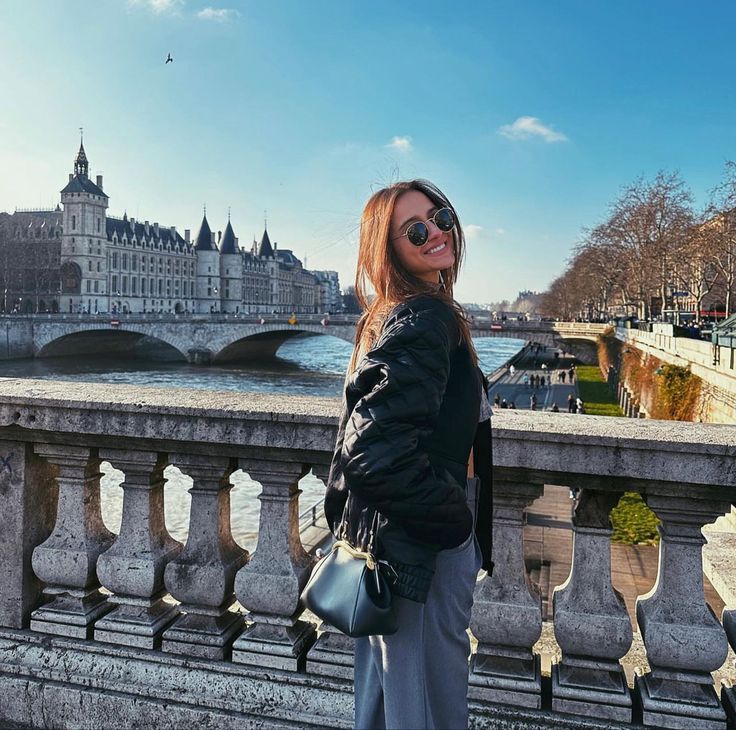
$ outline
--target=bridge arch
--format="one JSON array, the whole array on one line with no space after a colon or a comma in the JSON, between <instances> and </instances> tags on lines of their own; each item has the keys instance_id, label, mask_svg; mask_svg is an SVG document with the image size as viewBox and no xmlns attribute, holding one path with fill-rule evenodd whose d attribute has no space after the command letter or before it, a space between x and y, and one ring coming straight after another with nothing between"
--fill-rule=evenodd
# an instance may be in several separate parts
<instances>
[{"instance_id":1,"label":"bridge arch","mask_svg":"<svg viewBox=\"0 0 736 730\"><path fill-rule=\"evenodd\" d=\"M307 337L326 336L335 337L352 344L352 340L349 335L337 329L333 330L323 327L306 327L275 325L269 327L264 326L258 327L261 331L244 334L236 339L223 344L217 349L213 350L212 361L216 363L222 363L242 360L265 359L273 358L279 349L285 342L298 336Z\"/></svg>"},{"instance_id":2,"label":"bridge arch","mask_svg":"<svg viewBox=\"0 0 736 730\"><path fill-rule=\"evenodd\" d=\"M35 356L40 358L88 355L110 355L148 357L152 359L187 361L187 354L175 340L130 328L122 330L113 329L108 325L93 326L89 325L82 329L78 328L45 333L47 336L36 336L34 344Z\"/></svg>"}]
</instances>

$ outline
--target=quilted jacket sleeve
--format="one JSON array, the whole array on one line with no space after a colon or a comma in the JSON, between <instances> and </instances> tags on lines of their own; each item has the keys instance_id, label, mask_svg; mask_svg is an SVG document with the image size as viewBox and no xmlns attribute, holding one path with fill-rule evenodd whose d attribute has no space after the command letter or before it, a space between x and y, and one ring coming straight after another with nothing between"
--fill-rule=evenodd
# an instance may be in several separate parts
<instances>
[{"instance_id":1,"label":"quilted jacket sleeve","mask_svg":"<svg viewBox=\"0 0 736 730\"><path fill-rule=\"evenodd\" d=\"M409 536L442 549L460 545L472 530L472 516L467 506L465 491L447 470L434 468L422 443L434 430L449 375L451 355L457 344L459 334L453 313L447 305L436 299L427 301L403 310L396 320L392 320L373 349L367 353L351 377L346 392L350 415L347 421L341 457L344 479L349 490L366 503L403 528Z\"/></svg>"}]
</instances>

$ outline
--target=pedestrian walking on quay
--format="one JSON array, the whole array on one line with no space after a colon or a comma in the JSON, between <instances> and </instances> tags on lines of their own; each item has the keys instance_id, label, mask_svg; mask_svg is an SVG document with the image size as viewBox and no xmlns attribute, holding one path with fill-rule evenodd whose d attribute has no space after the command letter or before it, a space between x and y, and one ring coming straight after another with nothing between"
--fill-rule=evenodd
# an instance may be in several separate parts
<instances>
[{"instance_id":1,"label":"pedestrian walking on quay","mask_svg":"<svg viewBox=\"0 0 736 730\"><path fill-rule=\"evenodd\" d=\"M503 409L507 409L508 407L508 403L506 398L503 398L501 402L501 408Z\"/></svg>"},{"instance_id":2,"label":"pedestrian walking on quay","mask_svg":"<svg viewBox=\"0 0 736 730\"><path fill-rule=\"evenodd\" d=\"M509 409L516 409L515 402L511 401L509 405Z\"/></svg>"},{"instance_id":3,"label":"pedestrian walking on quay","mask_svg":"<svg viewBox=\"0 0 736 730\"><path fill-rule=\"evenodd\" d=\"M576 412L581 414L584 413L583 405L584 406L582 399L578 396L576 400Z\"/></svg>"},{"instance_id":4,"label":"pedestrian walking on quay","mask_svg":"<svg viewBox=\"0 0 736 730\"><path fill-rule=\"evenodd\" d=\"M566 375L565 371L563 370L561 370L559 376L560 379L563 385L565 383Z\"/></svg>"},{"instance_id":5,"label":"pedestrian walking on quay","mask_svg":"<svg viewBox=\"0 0 736 730\"><path fill-rule=\"evenodd\" d=\"M573 366L571 366L568 372L569 377L569 381L571 385L574 383L574 379L575 371Z\"/></svg>"},{"instance_id":6,"label":"pedestrian walking on quay","mask_svg":"<svg viewBox=\"0 0 736 730\"><path fill-rule=\"evenodd\" d=\"M509 368L510 375L513 376L515 375L516 369L514 365L512 363Z\"/></svg>"},{"instance_id":7,"label":"pedestrian walking on quay","mask_svg":"<svg viewBox=\"0 0 736 730\"><path fill-rule=\"evenodd\" d=\"M342 411L325 497L325 515L334 535L343 526L352 545L367 545L375 527L375 559L389 563L397 575L392 587L392 600L398 627L397 633L355 638L354 672L356 728L468 728L467 698L470 644L467 635L477 575L481 567L491 573L491 410L485 395L488 386L481 372L465 314L452 295L465 250L464 234L453 205L437 187L426 181L397 182L374 193L365 205L361 219L355 293L364 311L356 327L356 343L346 376Z\"/></svg>"},{"instance_id":8,"label":"pedestrian walking on quay","mask_svg":"<svg viewBox=\"0 0 736 730\"><path fill-rule=\"evenodd\" d=\"M500 396L497 392L494 398L494 405L497 407L501 406L500 405Z\"/></svg>"},{"instance_id":9,"label":"pedestrian walking on quay","mask_svg":"<svg viewBox=\"0 0 736 730\"><path fill-rule=\"evenodd\" d=\"M523 382L526 388L527 387L528 388L530 384L529 375L527 374L525 374L523 378Z\"/></svg>"},{"instance_id":10,"label":"pedestrian walking on quay","mask_svg":"<svg viewBox=\"0 0 736 730\"><path fill-rule=\"evenodd\" d=\"M551 407L552 412L557 413L559 412L559 408L556 402L555 401L552 405L552 409Z\"/></svg>"},{"instance_id":11,"label":"pedestrian walking on quay","mask_svg":"<svg viewBox=\"0 0 736 730\"><path fill-rule=\"evenodd\" d=\"M540 376L540 387L545 387L546 380L544 375Z\"/></svg>"},{"instance_id":12,"label":"pedestrian walking on quay","mask_svg":"<svg viewBox=\"0 0 736 730\"><path fill-rule=\"evenodd\" d=\"M530 400L530 406L531 410L536 410L537 408L537 398L536 394L532 394Z\"/></svg>"},{"instance_id":13,"label":"pedestrian walking on quay","mask_svg":"<svg viewBox=\"0 0 736 730\"><path fill-rule=\"evenodd\" d=\"M568 394L568 412L571 413L575 413L576 409L576 402L572 394Z\"/></svg>"}]
</instances>

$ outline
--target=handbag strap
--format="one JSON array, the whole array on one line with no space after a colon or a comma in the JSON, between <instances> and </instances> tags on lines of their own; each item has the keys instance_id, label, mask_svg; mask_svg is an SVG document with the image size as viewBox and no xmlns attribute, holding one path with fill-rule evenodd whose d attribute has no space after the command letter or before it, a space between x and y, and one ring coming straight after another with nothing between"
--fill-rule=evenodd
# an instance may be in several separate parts
<instances>
[{"instance_id":1,"label":"handbag strap","mask_svg":"<svg viewBox=\"0 0 736 730\"><path fill-rule=\"evenodd\" d=\"M352 498L352 494L348 493L337 534L338 539L350 542L348 534L349 512L349 506ZM372 518L368 536L368 544L363 548L364 552L368 552L373 556L374 552L375 539L378 525L379 512L375 510Z\"/></svg>"}]
</instances>

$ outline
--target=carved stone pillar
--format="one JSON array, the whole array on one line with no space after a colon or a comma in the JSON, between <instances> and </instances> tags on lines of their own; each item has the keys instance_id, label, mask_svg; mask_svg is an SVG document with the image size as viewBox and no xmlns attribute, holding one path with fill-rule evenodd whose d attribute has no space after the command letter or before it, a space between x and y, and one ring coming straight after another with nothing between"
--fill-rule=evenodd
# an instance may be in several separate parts
<instances>
[{"instance_id":1,"label":"carved stone pillar","mask_svg":"<svg viewBox=\"0 0 736 730\"><path fill-rule=\"evenodd\" d=\"M58 500L55 526L50 537L33 551L32 564L35 574L46 584L42 592L52 600L31 613L31 630L79 638L92 638L92 624L112 607L100 592L96 569L98 556L109 548L115 536L102 523L100 507L100 460L95 449L62 445L36 444L33 450L50 464L56 473L58 488Z\"/></svg>"},{"instance_id":2,"label":"carved stone pillar","mask_svg":"<svg viewBox=\"0 0 736 730\"><path fill-rule=\"evenodd\" d=\"M165 565L180 553L182 545L171 537L167 531L164 518L164 470L169 461L165 454L114 449L102 449L99 458L110 461L125 473L123 511L120 533L113 545L98 559L97 572L102 584L114 594L107 600L118 607L96 623L94 635L96 640L146 648L159 648L161 631L178 615L177 607L163 600L166 593L163 580Z\"/></svg>"},{"instance_id":3,"label":"carved stone pillar","mask_svg":"<svg viewBox=\"0 0 736 730\"><path fill-rule=\"evenodd\" d=\"M674 728L726 729L726 717L715 691L710 673L722 665L727 655L727 640L723 628L704 598L702 547L705 541L700 528L728 511L730 504L725 501L653 495L646 498L647 503L661 519L658 575L655 585L650 592L637 600L637 617L652 671L636 679L642 702L644 723ZM682 492L695 495L703 487L683 485Z\"/></svg>"},{"instance_id":4,"label":"carved stone pillar","mask_svg":"<svg viewBox=\"0 0 736 730\"><path fill-rule=\"evenodd\" d=\"M733 686L729 687L724 686L721 691L722 701L728 717L728 727L736 727L736 687ZM736 610L732 610L724 609L722 616L722 623L732 648L736 649Z\"/></svg>"},{"instance_id":5,"label":"carved stone pillar","mask_svg":"<svg viewBox=\"0 0 736 730\"><path fill-rule=\"evenodd\" d=\"M163 634L162 651L222 660L229 652L231 642L244 625L243 617L234 605L233 582L238 569L248 560L248 552L238 546L232 538L230 515L230 476L237 467L234 459L196 455L177 455L172 460L181 471L192 477L190 519L188 538L185 547L178 557L166 566L164 577L166 588L181 604L180 609L185 612Z\"/></svg>"},{"instance_id":6,"label":"carved stone pillar","mask_svg":"<svg viewBox=\"0 0 736 730\"><path fill-rule=\"evenodd\" d=\"M609 513L620 497L618 493L599 492L583 489L575 505L573 557L569 576L565 583L555 589L553 597L554 632L562 651L562 660L552 668L552 708L557 711L625 722L631 722L632 702L623 669L618 660L629 650L634 635L622 595L612 587Z\"/></svg>"},{"instance_id":7,"label":"carved stone pillar","mask_svg":"<svg viewBox=\"0 0 736 730\"><path fill-rule=\"evenodd\" d=\"M494 480L494 508L493 531L494 573L476 584L470 628L478 641L477 651L471 662L469 697L494 703L500 703L538 709L541 704L541 677L539 656L533 654L532 648L541 635L542 625L541 597L527 575L524 561L523 544L524 508L543 493L543 486L507 481Z\"/></svg>"},{"instance_id":8,"label":"carved stone pillar","mask_svg":"<svg viewBox=\"0 0 736 730\"><path fill-rule=\"evenodd\" d=\"M307 673L348 679L352 681L354 676L354 660L355 640L341 632L323 620L318 627L318 638L307 654L306 663L306 669ZM327 473L327 467L312 466L314 473L326 483ZM325 553L330 549L331 541L322 549Z\"/></svg>"},{"instance_id":9,"label":"carved stone pillar","mask_svg":"<svg viewBox=\"0 0 736 730\"><path fill-rule=\"evenodd\" d=\"M305 552L299 536L298 513L298 482L308 469L300 463L249 460L241 467L262 484L260 520L257 549L251 561L238 573L235 584L237 596L241 604L251 612L247 619L253 622L234 644L232 658L234 662L291 670L304 670L306 653L315 641L315 625L299 619L303 609L299 598L315 560Z\"/></svg>"}]
</instances>

